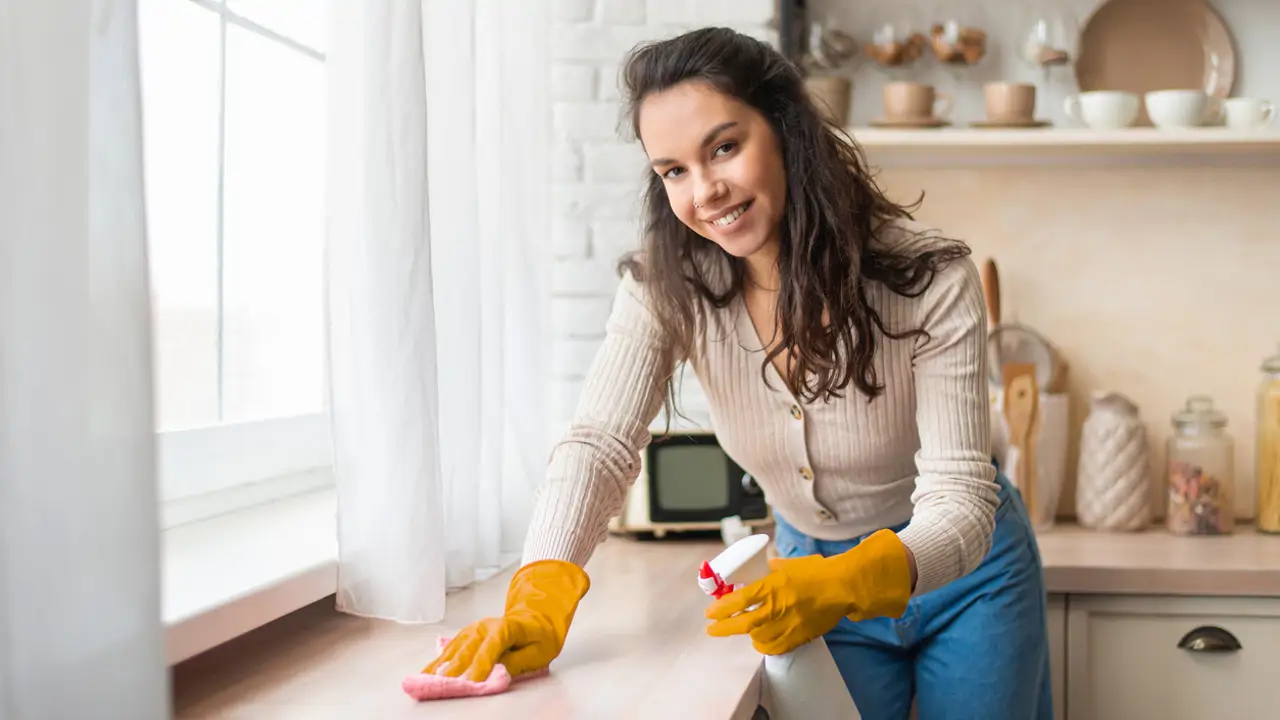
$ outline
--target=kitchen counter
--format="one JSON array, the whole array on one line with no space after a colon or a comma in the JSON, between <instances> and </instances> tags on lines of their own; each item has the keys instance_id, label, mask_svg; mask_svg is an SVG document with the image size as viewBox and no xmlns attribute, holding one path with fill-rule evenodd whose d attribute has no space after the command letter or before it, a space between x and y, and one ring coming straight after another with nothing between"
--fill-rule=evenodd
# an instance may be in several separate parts
<instances>
[{"instance_id":1,"label":"kitchen counter","mask_svg":"<svg viewBox=\"0 0 1280 720\"><path fill-rule=\"evenodd\" d=\"M1280 596L1280 535L1259 534L1251 525L1237 525L1235 534L1215 537L1182 537L1171 535L1160 526L1133 533L1100 533L1066 523L1037 534L1045 571L1046 585L1050 593L1070 593L1220 596Z\"/></svg>"},{"instance_id":2,"label":"kitchen counter","mask_svg":"<svg viewBox=\"0 0 1280 720\"><path fill-rule=\"evenodd\" d=\"M588 566L593 585L579 607L565 647L548 677L518 683L505 694L418 704L400 690L400 681L436 656L435 639L481 617L500 613L511 570L449 597L446 619L437 625L403 625L347 616L334 611L331 599L303 609L271 625L174 668L175 718L380 718L486 719L535 718L697 718L701 720L750 720L760 696L758 657L746 637L713 638L706 635L703 611L710 600L697 586L697 567L724 548L719 540L673 538L649 543L613 536L598 549Z\"/></svg>"},{"instance_id":3,"label":"kitchen counter","mask_svg":"<svg viewBox=\"0 0 1280 720\"><path fill-rule=\"evenodd\" d=\"M335 718L340 717L431 718L681 718L748 720L760 696L759 659L746 637L712 638L704 634L707 597L696 587L697 566L723 549L719 541L671 537L647 543L614 536L601 546L588 566L593 585L578 611L567 643L550 676L520 684L504 695L418 704L403 694L398 683L433 658L435 638L500 610L511 570L450 597L447 615L438 625L401 625L335 613L330 598L174 668L174 711L177 718ZM1245 525L1227 537L1178 538L1156 527L1141 533L1096 533L1066 523L1038 534L1049 593L1224 596L1280 596L1280 537L1258 534Z\"/></svg>"}]
</instances>

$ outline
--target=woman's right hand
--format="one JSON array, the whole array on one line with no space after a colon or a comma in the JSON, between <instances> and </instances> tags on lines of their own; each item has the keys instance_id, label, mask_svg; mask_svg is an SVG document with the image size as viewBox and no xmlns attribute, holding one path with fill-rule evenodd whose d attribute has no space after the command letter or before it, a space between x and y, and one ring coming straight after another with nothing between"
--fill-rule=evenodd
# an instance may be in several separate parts
<instances>
[{"instance_id":1,"label":"woman's right hand","mask_svg":"<svg viewBox=\"0 0 1280 720\"><path fill-rule=\"evenodd\" d=\"M557 560L540 560L521 567L510 582L503 615L478 621L460 630L438 657L424 668L422 672L454 677L462 676L477 683L485 680L496 663L502 663L513 677L547 667L560 653L579 602L589 589L589 578L583 569L573 563Z\"/></svg>"}]
</instances>

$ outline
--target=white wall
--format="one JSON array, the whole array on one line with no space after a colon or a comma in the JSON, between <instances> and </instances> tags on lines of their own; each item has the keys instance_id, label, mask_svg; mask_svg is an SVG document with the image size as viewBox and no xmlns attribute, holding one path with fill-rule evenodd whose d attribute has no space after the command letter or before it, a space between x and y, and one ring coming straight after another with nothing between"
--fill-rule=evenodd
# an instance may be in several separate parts
<instances>
[{"instance_id":1,"label":"white wall","mask_svg":"<svg viewBox=\"0 0 1280 720\"><path fill-rule=\"evenodd\" d=\"M909 201L926 192L921 218L970 243L978 257L993 256L1001 265L1006 313L1041 330L1061 346L1070 363L1074 424L1069 460L1073 469L1079 427L1092 389L1116 389L1130 394L1140 405L1152 445L1152 485L1158 491L1170 415L1193 392L1209 392L1228 415L1236 438L1241 516L1251 516L1253 505L1253 393L1261 360L1280 344L1280 232L1275 204L1280 195L1280 168L1037 168L953 170L885 169L879 179L898 200ZM555 215L558 258L553 311L557 336L554 361L558 420L567 419L577 398L581 378L599 342L616 279L613 268L620 251L636 242L636 203L644 166L639 150L617 139L616 62L636 40L665 36L705 23L727 23L766 37L773 2L694 0L689 11L678 1L563 0L558 3L555 128L558 158ZM1280 65L1280 45L1265 46L1280 29L1280 4L1267 0L1219 0L1219 5L1240 49L1237 95L1253 93L1280 100ZM827 10L865 6L851 0L810 0L815 17ZM1070 272L1051 271L1040 262L1048 257L1063 262ZM1074 506L1070 487L1061 506L1068 515ZM986 0L997 11L1015 4ZM701 396L689 393L694 411Z\"/></svg>"}]
</instances>

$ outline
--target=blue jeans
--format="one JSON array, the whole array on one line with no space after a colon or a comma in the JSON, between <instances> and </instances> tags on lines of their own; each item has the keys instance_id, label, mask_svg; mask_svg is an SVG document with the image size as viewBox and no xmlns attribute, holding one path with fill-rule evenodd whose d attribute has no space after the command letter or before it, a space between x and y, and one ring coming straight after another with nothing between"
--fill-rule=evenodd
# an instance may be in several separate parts
<instances>
[{"instance_id":1,"label":"blue jeans","mask_svg":"<svg viewBox=\"0 0 1280 720\"><path fill-rule=\"evenodd\" d=\"M863 720L905 720L915 697L919 720L1051 720L1053 715L1046 614L1046 596L1040 556L1032 527L1019 493L1002 474L997 476L1000 500L990 553L975 571L933 591L911 599L902 619L876 618L854 623L846 619L824 636ZM844 541L824 541L808 537L776 515L775 543L780 556L793 557L816 554L831 556L853 548L864 536Z\"/></svg>"}]
</instances>

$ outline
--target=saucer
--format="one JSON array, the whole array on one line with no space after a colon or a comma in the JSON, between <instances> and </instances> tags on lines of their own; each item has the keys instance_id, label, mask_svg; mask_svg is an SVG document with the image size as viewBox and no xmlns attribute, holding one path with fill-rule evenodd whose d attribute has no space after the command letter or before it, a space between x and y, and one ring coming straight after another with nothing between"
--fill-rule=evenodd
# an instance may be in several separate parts
<instances>
[{"instance_id":1,"label":"saucer","mask_svg":"<svg viewBox=\"0 0 1280 720\"><path fill-rule=\"evenodd\" d=\"M873 127L884 128L938 128L947 126L951 124L949 120L942 118L914 118L912 119L884 119L874 120L869 124Z\"/></svg>"},{"instance_id":2,"label":"saucer","mask_svg":"<svg viewBox=\"0 0 1280 720\"><path fill-rule=\"evenodd\" d=\"M991 129L1002 128L1035 128L1051 126L1052 122L1045 120L1019 120L997 121L984 120L970 123L970 126L976 128L987 128Z\"/></svg>"}]
</instances>

